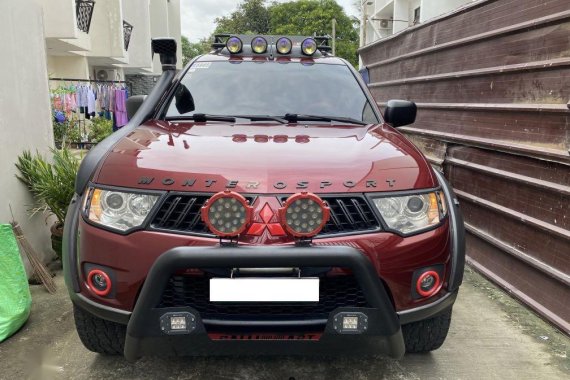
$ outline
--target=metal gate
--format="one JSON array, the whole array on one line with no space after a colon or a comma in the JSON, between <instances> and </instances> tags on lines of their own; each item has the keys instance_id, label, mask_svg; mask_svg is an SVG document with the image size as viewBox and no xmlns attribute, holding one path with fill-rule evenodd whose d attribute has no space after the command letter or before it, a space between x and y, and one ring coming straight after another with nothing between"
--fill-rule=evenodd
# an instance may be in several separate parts
<instances>
[{"instance_id":1,"label":"metal gate","mask_svg":"<svg viewBox=\"0 0 570 380\"><path fill-rule=\"evenodd\" d=\"M461 201L466 223L468 263L570 335L570 2L566 0L486 0L477 2L456 11L361 48L359 52L370 75L370 89L381 107L390 99L410 99L418 104L418 118L415 124L399 129L421 148L433 164L442 167Z\"/></svg>"}]
</instances>

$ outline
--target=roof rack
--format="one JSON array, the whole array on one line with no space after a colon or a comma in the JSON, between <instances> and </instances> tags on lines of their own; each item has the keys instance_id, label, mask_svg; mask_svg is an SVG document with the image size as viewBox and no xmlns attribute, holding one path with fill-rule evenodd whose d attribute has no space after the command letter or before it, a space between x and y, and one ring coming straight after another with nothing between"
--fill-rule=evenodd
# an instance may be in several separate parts
<instances>
[{"instance_id":1,"label":"roof rack","mask_svg":"<svg viewBox=\"0 0 570 380\"><path fill-rule=\"evenodd\" d=\"M327 52L327 53L332 51L332 48L330 44L332 37L328 35L324 35L326 36L315 36L313 37L317 43L317 48L322 52Z\"/></svg>"},{"instance_id":2,"label":"roof rack","mask_svg":"<svg viewBox=\"0 0 570 380\"><path fill-rule=\"evenodd\" d=\"M304 39L310 38L314 39L317 45L317 50L324 56L330 56L332 51L331 42L332 38L330 35L318 36L302 36L280 35L259 35L251 34L253 35L233 34L222 33L220 34L215 34L211 46L215 50L219 52L225 48L228 39L235 36L241 39L246 44L247 44L248 39L243 37L248 37L253 38L257 36L263 37L269 41L269 37L275 41L282 37L287 37L294 43L300 44Z\"/></svg>"},{"instance_id":3,"label":"roof rack","mask_svg":"<svg viewBox=\"0 0 570 380\"><path fill-rule=\"evenodd\" d=\"M214 36L214 40L211 46L212 48L217 49L221 49L225 47L226 45L227 39L232 36L229 34L215 34Z\"/></svg>"}]
</instances>

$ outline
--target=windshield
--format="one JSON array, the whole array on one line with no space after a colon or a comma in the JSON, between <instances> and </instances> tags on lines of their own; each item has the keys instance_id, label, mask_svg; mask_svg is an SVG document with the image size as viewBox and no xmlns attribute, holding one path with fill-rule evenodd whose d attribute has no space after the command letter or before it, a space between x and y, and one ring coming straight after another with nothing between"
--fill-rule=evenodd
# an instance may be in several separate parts
<instances>
[{"instance_id":1,"label":"windshield","mask_svg":"<svg viewBox=\"0 0 570 380\"><path fill-rule=\"evenodd\" d=\"M313 115L350 118L369 123L377 123L378 121L362 89L348 67L344 65L322 64L307 64L296 62L225 62L198 62L191 67L181 81L178 91L168 107L166 117L190 116L194 114L225 115L235 116L246 115L261 115L282 116L288 114Z\"/></svg>"}]
</instances>

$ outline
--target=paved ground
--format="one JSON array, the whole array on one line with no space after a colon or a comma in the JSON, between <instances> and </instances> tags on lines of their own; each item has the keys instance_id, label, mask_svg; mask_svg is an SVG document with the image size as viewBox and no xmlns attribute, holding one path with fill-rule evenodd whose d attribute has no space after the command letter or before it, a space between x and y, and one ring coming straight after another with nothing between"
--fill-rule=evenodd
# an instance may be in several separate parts
<instances>
[{"instance_id":1,"label":"paved ground","mask_svg":"<svg viewBox=\"0 0 570 380\"><path fill-rule=\"evenodd\" d=\"M51 296L38 286L31 287L34 303L30 320L20 332L0 345L0 379L83 379L87 378L134 379L146 378L161 379L278 379L291 380L316 379L570 379L569 339L548 325L475 273L467 269L466 278L454 310L452 326L447 341L440 350L427 355L408 355L401 362L379 357L357 358L318 358L273 357L144 359L134 364L129 364L119 357L103 357L83 349L74 328L71 307L60 274L57 279L59 289L57 295Z\"/></svg>"}]
</instances>

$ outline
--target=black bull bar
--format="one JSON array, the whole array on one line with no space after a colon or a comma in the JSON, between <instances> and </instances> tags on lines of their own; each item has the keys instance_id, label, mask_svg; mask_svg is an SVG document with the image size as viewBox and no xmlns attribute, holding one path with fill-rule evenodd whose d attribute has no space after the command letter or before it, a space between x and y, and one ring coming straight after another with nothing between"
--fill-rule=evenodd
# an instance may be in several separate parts
<instances>
[{"instance_id":1,"label":"black bull bar","mask_svg":"<svg viewBox=\"0 0 570 380\"><path fill-rule=\"evenodd\" d=\"M143 286L128 324L125 345L125 357L129 360L135 360L146 354L214 354L259 352L281 354L314 354L336 352L335 347L345 353L358 348L374 349L369 354L383 353L395 358L401 358L404 354L405 350L399 317L395 311L389 296L372 263L363 253L353 247L341 246L318 247L276 246L219 246L217 247L176 247L162 254L153 265ZM370 308L351 308L351 311L366 311L369 321L369 327L365 333L360 335L341 335L332 328L332 312L322 337L318 342L288 341L236 341L216 342L209 339L198 313L190 307L168 308L158 308L163 293L172 274L178 270L189 268L221 268L322 267L348 267L353 273L359 284ZM160 318L164 312L190 311L197 317L197 327L191 334L178 336L166 335L160 330L159 323Z\"/></svg>"}]
</instances>

